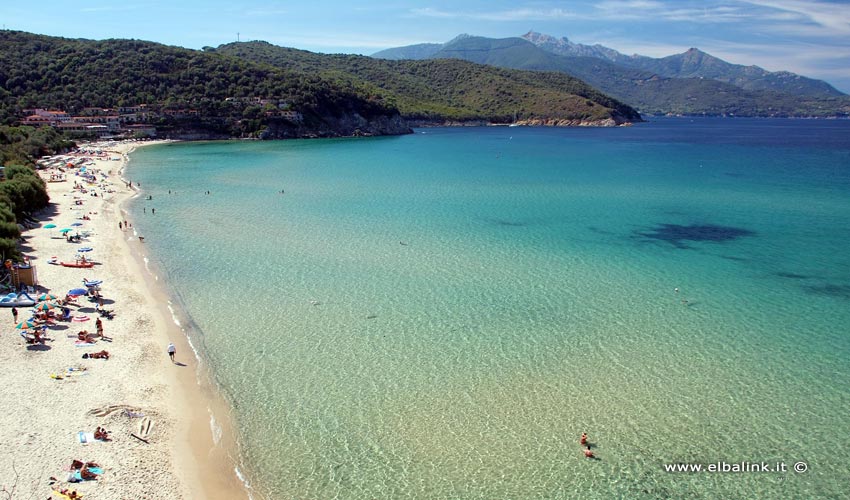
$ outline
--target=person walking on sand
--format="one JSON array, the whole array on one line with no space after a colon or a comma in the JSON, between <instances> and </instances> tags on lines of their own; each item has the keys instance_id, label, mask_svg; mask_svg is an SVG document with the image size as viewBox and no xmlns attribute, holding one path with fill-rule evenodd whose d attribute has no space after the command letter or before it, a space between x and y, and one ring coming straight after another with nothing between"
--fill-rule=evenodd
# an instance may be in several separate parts
<instances>
[{"instance_id":1,"label":"person walking on sand","mask_svg":"<svg viewBox=\"0 0 850 500\"><path fill-rule=\"evenodd\" d=\"M14 323L18 324L18 311L16 307L13 307L12 309L13 319Z\"/></svg>"},{"instance_id":2,"label":"person walking on sand","mask_svg":"<svg viewBox=\"0 0 850 500\"><path fill-rule=\"evenodd\" d=\"M173 364L175 362L174 357L175 357L176 349L175 345L173 343L169 343L167 350L169 356Z\"/></svg>"}]
</instances>

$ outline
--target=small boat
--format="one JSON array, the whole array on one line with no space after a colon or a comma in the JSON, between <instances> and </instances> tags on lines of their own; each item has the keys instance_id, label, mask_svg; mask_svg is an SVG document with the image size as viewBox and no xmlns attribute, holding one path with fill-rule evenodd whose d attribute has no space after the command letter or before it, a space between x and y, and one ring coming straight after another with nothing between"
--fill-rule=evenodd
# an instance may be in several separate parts
<instances>
[{"instance_id":1,"label":"small boat","mask_svg":"<svg viewBox=\"0 0 850 500\"><path fill-rule=\"evenodd\" d=\"M87 262L77 261L75 262L60 262L60 265L65 267L80 268L92 268L95 264L92 262Z\"/></svg>"},{"instance_id":2,"label":"small boat","mask_svg":"<svg viewBox=\"0 0 850 500\"><path fill-rule=\"evenodd\" d=\"M104 282L101 280L93 279L95 280L89 280L84 278L83 281L84 285L89 288L93 287L97 287Z\"/></svg>"},{"instance_id":3,"label":"small boat","mask_svg":"<svg viewBox=\"0 0 850 500\"><path fill-rule=\"evenodd\" d=\"M20 293L10 293L0 298L0 307L28 307L36 305L36 300L24 292Z\"/></svg>"}]
</instances>

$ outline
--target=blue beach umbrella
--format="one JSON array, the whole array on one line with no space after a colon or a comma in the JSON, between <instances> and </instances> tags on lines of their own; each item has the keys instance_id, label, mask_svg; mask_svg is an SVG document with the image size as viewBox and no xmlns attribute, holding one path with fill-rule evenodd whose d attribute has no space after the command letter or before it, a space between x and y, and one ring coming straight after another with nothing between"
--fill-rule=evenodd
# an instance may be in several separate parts
<instances>
[{"instance_id":1,"label":"blue beach umbrella","mask_svg":"<svg viewBox=\"0 0 850 500\"><path fill-rule=\"evenodd\" d=\"M78 227L78 226L82 226L84 224L80 222L75 222L71 224L71 226Z\"/></svg>"},{"instance_id":2,"label":"blue beach umbrella","mask_svg":"<svg viewBox=\"0 0 850 500\"><path fill-rule=\"evenodd\" d=\"M59 231L59 232L65 234L63 233L67 233L72 231L75 229L69 228L64 228Z\"/></svg>"},{"instance_id":3,"label":"blue beach umbrella","mask_svg":"<svg viewBox=\"0 0 850 500\"><path fill-rule=\"evenodd\" d=\"M44 228L49 229L56 228L57 226L55 224L51 223L49 224L45 224L47 225L43 226Z\"/></svg>"},{"instance_id":4,"label":"blue beach umbrella","mask_svg":"<svg viewBox=\"0 0 850 500\"><path fill-rule=\"evenodd\" d=\"M84 247L76 249L79 252L89 252L93 250L93 248L89 247Z\"/></svg>"},{"instance_id":5,"label":"blue beach umbrella","mask_svg":"<svg viewBox=\"0 0 850 500\"><path fill-rule=\"evenodd\" d=\"M76 296L85 295L89 292L88 291L82 288L76 288L69 290L67 294L71 296Z\"/></svg>"}]
</instances>

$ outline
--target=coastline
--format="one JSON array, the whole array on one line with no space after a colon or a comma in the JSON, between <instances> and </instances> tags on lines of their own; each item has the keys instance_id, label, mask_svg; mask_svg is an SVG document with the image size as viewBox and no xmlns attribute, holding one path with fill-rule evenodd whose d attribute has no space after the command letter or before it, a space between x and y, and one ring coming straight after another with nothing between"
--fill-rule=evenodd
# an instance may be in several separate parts
<instances>
[{"instance_id":1,"label":"coastline","mask_svg":"<svg viewBox=\"0 0 850 500\"><path fill-rule=\"evenodd\" d=\"M179 361L188 365L176 372L173 380L179 390L184 406L183 418L179 422L179 435L184 438L184 446L175 450L177 468L195 482L192 498L204 498L208 500L222 500L236 498L252 498L247 486L237 474L239 452L234 428L230 421L230 405L217 390L208 366L192 343L192 331L183 326L189 316L173 297L165 282L159 279L160 273L149 260L145 245L140 244L134 229L133 234L123 239L128 253L132 258L136 273L154 299L159 319L163 322L162 329L176 346L178 353L183 353ZM128 214L128 204L144 191L133 190L117 204L122 218L131 222L135 219ZM126 183L126 170L135 147L126 152L119 174ZM143 146L175 142L170 139L139 144Z\"/></svg>"},{"instance_id":2,"label":"coastline","mask_svg":"<svg viewBox=\"0 0 850 500\"><path fill-rule=\"evenodd\" d=\"M7 369L0 376L0 382L9 389L0 398L0 404L10 410L0 432L0 451L5 461L0 466L0 488L16 498L63 498L52 489L72 489L88 498L206 499L249 498L249 494L235 474L236 442L227 424L229 411L211 385L206 385L203 365L191 351L185 333L170 317L168 293L144 264L145 246L131 231L118 230L118 220L133 223L123 207L138 193L121 180L131 152L139 145L162 143L157 141L148 143L125 142L81 145L81 149L103 148L104 154L75 157L97 176L97 183L85 183L72 169L66 169L66 181L48 183L51 206L35 216L42 226L24 232L21 250L35 268L39 284L33 287L34 297L48 291L61 299L69 289L80 287L83 279L100 279L105 308L116 312L113 320L103 320L104 334L112 339L99 338L93 345L78 346L75 340L78 330L95 331L96 304L80 296L71 310L73 321L59 321L47 327L45 344L27 344L11 323L11 308L6 308L7 326L0 358ZM96 480L68 483L71 460L98 462L104 471ZM68 262L82 245L94 248L87 256L98 265L88 270L47 264L52 257ZM101 425L110 432L110 441L80 443L79 432L92 432ZM74 227L87 238L72 244L59 234L59 227ZM170 362L164 350L169 341L177 345L176 365ZM81 354L108 350L110 359L81 359ZM19 322L28 318L32 307L19 306ZM213 437L211 411L220 427ZM40 170L46 179L58 169ZM48 223L57 224L53 230L42 227ZM74 188L78 181L85 191Z\"/></svg>"}]
</instances>

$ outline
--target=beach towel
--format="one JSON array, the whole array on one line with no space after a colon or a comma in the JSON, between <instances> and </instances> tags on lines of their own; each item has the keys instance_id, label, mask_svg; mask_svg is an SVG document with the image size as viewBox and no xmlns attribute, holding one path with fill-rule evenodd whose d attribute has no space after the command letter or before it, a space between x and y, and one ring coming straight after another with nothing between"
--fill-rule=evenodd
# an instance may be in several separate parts
<instances>
[{"instance_id":1,"label":"beach towel","mask_svg":"<svg viewBox=\"0 0 850 500\"><path fill-rule=\"evenodd\" d=\"M83 497L82 495L78 494L77 493L76 497L72 497L66 494L59 491L54 490L51 498L55 497L56 499L57 500L66 500L82 499Z\"/></svg>"},{"instance_id":2,"label":"beach towel","mask_svg":"<svg viewBox=\"0 0 850 500\"><path fill-rule=\"evenodd\" d=\"M98 478L87 479L83 479L80 471L75 471L71 476L75 479L72 481L69 477L69 482L79 482L92 480L96 480ZM98 475L102 474L102 470L99 468L89 468L88 470L94 474Z\"/></svg>"},{"instance_id":3,"label":"beach towel","mask_svg":"<svg viewBox=\"0 0 850 500\"><path fill-rule=\"evenodd\" d=\"M77 340L79 341L75 341L75 346L78 347L94 346L96 344L89 342L81 341Z\"/></svg>"},{"instance_id":4,"label":"beach towel","mask_svg":"<svg viewBox=\"0 0 850 500\"><path fill-rule=\"evenodd\" d=\"M67 482L79 482L91 480L95 480L97 478L88 479L84 479L81 474L81 470L75 470L70 472L67 478ZM103 475L103 470L99 467L89 467L88 471L96 475Z\"/></svg>"},{"instance_id":5,"label":"beach towel","mask_svg":"<svg viewBox=\"0 0 850 500\"><path fill-rule=\"evenodd\" d=\"M94 433L81 431L77 433L77 437L78 441L82 444L87 444L96 441L94 437Z\"/></svg>"}]
</instances>

